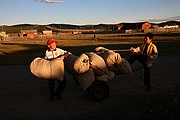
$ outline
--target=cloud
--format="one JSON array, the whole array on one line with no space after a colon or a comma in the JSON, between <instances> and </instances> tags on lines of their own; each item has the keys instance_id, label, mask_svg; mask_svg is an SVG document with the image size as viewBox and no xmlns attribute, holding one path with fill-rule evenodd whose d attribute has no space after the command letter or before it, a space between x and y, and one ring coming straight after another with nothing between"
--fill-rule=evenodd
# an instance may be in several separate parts
<instances>
[{"instance_id":1,"label":"cloud","mask_svg":"<svg viewBox=\"0 0 180 120\"><path fill-rule=\"evenodd\" d=\"M141 21L145 21L154 22L158 22L171 21L180 21L180 16L175 16L173 17L169 17L160 19L156 18L158 19L153 19L143 20L139 20Z\"/></svg>"},{"instance_id":2,"label":"cloud","mask_svg":"<svg viewBox=\"0 0 180 120\"><path fill-rule=\"evenodd\" d=\"M65 1L63 0L34 0L37 1L47 3L61 3Z\"/></svg>"}]
</instances>

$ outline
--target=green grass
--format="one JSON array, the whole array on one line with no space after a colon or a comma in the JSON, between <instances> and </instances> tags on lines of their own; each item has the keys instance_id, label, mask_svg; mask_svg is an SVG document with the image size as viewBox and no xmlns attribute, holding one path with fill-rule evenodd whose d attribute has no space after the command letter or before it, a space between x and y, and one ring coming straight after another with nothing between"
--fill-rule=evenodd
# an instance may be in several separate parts
<instances>
[{"instance_id":1,"label":"green grass","mask_svg":"<svg viewBox=\"0 0 180 120\"><path fill-rule=\"evenodd\" d=\"M58 47L62 48L78 56L84 52L93 52L97 46L102 46L112 50L118 50L129 49L131 46L136 47L141 43L143 39L143 35L135 36L121 36L114 34L97 35L97 41L92 40L93 36L94 35L84 35L80 34L82 35L71 35L63 37L63 39L58 37L54 38L58 41ZM46 44L47 38L37 38L33 39L18 39L5 41L1 41L0 48L0 65L9 65L26 64L30 64L33 59L37 57L44 57L45 51L47 48ZM173 55L180 54L180 36L176 34L177 35L156 35L154 38L154 42L157 46L159 51L159 55L161 56L166 55ZM128 52L118 52L120 53L122 57L126 58L132 53Z\"/></svg>"}]
</instances>

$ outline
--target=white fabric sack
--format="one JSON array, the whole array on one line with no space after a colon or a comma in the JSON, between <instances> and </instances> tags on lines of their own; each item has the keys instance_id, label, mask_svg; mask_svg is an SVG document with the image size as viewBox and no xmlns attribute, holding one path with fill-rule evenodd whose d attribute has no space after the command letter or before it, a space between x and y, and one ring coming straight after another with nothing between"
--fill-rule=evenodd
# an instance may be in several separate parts
<instances>
[{"instance_id":1,"label":"white fabric sack","mask_svg":"<svg viewBox=\"0 0 180 120\"><path fill-rule=\"evenodd\" d=\"M108 81L108 75L103 75L99 76L96 76L96 79L100 81Z\"/></svg>"},{"instance_id":2,"label":"white fabric sack","mask_svg":"<svg viewBox=\"0 0 180 120\"><path fill-rule=\"evenodd\" d=\"M60 80L62 81L64 77L64 64L63 60L56 59L52 60L46 60L43 58L38 57L36 58L32 61L30 65L30 69L31 73L35 75L36 77L44 79L53 79Z\"/></svg>"},{"instance_id":3,"label":"white fabric sack","mask_svg":"<svg viewBox=\"0 0 180 120\"><path fill-rule=\"evenodd\" d=\"M102 56L109 70L113 71L117 69L113 66L118 65L122 63L122 59L119 53L115 53L115 52L111 50L109 50L105 51L102 55Z\"/></svg>"},{"instance_id":4,"label":"white fabric sack","mask_svg":"<svg viewBox=\"0 0 180 120\"><path fill-rule=\"evenodd\" d=\"M77 79L79 83L82 87L84 91L94 82L95 78L94 73L92 69L89 69L87 72L77 75L76 79Z\"/></svg>"},{"instance_id":5,"label":"white fabric sack","mask_svg":"<svg viewBox=\"0 0 180 120\"><path fill-rule=\"evenodd\" d=\"M129 63L126 59L122 58L122 63L117 67L117 71L113 71L117 74L131 74L132 73L132 69L130 64Z\"/></svg>"},{"instance_id":6,"label":"white fabric sack","mask_svg":"<svg viewBox=\"0 0 180 120\"><path fill-rule=\"evenodd\" d=\"M65 60L67 72L71 74L75 74L74 67L74 62L77 60L78 56L75 56L71 54L70 55L69 54Z\"/></svg>"},{"instance_id":7,"label":"white fabric sack","mask_svg":"<svg viewBox=\"0 0 180 120\"><path fill-rule=\"evenodd\" d=\"M72 74L81 74L89 70L90 65L89 64L89 58L86 54L82 54L79 56L69 55L66 59L66 67L68 72Z\"/></svg>"},{"instance_id":8,"label":"white fabric sack","mask_svg":"<svg viewBox=\"0 0 180 120\"><path fill-rule=\"evenodd\" d=\"M109 71L108 75L106 75L96 76L95 78L100 81L109 81L113 80L114 76L115 78L115 73L111 71Z\"/></svg>"},{"instance_id":9,"label":"white fabric sack","mask_svg":"<svg viewBox=\"0 0 180 120\"><path fill-rule=\"evenodd\" d=\"M100 47L95 48L96 53L100 52L99 53L109 50L110 49L105 48L100 46Z\"/></svg>"},{"instance_id":10,"label":"white fabric sack","mask_svg":"<svg viewBox=\"0 0 180 120\"><path fill-rule=\"evenodd\" d=\"M115 78L115 73L113 71L109 71L108 78L109 81L113 80L114 76Z\"/></svg>"},{"instance_id":11,"label":"white fabric sack","mask_svg":"<svg viewBox=\"0 0 180 120\"><path fill-rule=\"evenodd\" d=\"M117 70L116 66L122 63L122 59L119 53L117 53L112 50L106 49L108 48L101 47L97 47L95 50L97 54L101 56L104 60L107 66L108 70L113 71L117 71Z\"/></svg>"},{"instance_id":12,"label":"white fabric sack","mask_svg":"<svg viewBox=\"0 0 180 120\"><path fill-rule=\"evenodd\" d=\"M93 69L94 73L94 74L102 76L100 75L107 75L109 71L108 70L105 62L103 58L95 53L93 52L86 52L85 55L86 53L89 58L90 63L90 67Z\"/></svg>"}]
</instances>

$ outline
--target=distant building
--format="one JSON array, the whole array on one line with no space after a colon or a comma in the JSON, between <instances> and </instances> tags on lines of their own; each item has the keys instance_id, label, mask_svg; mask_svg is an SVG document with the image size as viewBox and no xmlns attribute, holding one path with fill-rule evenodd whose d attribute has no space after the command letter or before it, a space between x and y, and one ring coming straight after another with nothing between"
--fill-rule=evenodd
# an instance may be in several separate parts
<instances>
[{"instance_id":1,"label":"distant building","mask_svg":"<svg viewBox=\"0 0 180 120\"><path fill-rule=\"evenodd\" d=\"M159 29L160 27L157 25L156 25L151 26L155 29Z\"/></svg>"},{"instance_id":2,"label":"distant building","mask_svg":"<svg viewBox=\"0 0 180 120\"><path fill-rule=\"evenodd\" d=\"M163 27L168 29L171 28L180 28L178 27L180 26L176 25L171 26L167 25Z\"/></svg>"},{"instance_id":3,"label":"distant building","mask_svg":"<svg viewBox=\"0 0 180 120\"><path fill-rule=\"evenodd\" d=\"M153 26L148 22L147 22L143 24L142 25L142 30L149 29Z\"/></svg>"},{"instance_id":4,"label":"distant building","mask_svg":"<svg viewBox=\"0 0 180 120\"><path fill-rule=\"evenodd\" d=\"M8 39L9 35L7 34L5 34L7 33L3 31L1 32L0 33L0 41L7 39Z\"/></svg>"},{"instance_id":5,"label":"distant building","mask_svg":"<svg viewBox=\"0 0 180 120\"><path fill-rule=\"evenodd\" d=\"M43 36L52 37L52 33L53 35L52 30L47 30L42 32Z\"/></svg>"},{"instance_id":6,"label":"distant building","mask_svg":"<svg viewBox=\"0 0 180 120\"><path fill-rule=\"evenodd\" d=\"M0 36L5 36L6 34L6 32L0 32Z\"/></svg>"},{"instance_id":7,"label":"distant building","mask_svg":"<svg viewBox=\"0 0 180 120\"><path fill-rule=\"evenodd\" d=\"M142 28L142 23L119 23L121 24L116 24L117 29L118 31L121 30L125 30L123 31L129 30L133 30L133 33L135 29L137 31Z\"/></svg>"},{"instance_id":8,"label":"distant building","mask_svg":"<svg viewBox=\"0 0 180 120\"><path fill-rule=\"evenodd\" d=\"M124 25L125 24L116 24L117 30L121 30Z\"/></svg>"},{"instance_id":9,"label":"distant building","mask_svg":"<svg viewBox=\"0 0 180 120\"><path fill-rule=\"evenodd\" d=\"M37 30L21 30L20 36L23 37L37 37L38 33L37 34Z\"/></svg>"}]
</instances>

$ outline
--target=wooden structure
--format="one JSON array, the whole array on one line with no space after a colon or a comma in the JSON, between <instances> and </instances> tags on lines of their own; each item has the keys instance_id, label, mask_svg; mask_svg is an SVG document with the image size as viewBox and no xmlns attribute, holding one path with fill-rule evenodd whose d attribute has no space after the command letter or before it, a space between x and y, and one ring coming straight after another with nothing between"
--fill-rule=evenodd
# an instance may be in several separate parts
<instances>
[{"instance_id":1,"label":"wooden structure","mask_svg":"<svg viewBox=\"0 0 180 120\"><path fill-rule=\"evenodd\" d=\"M21 30L20 36L23 37L37 37L38 33L37 34L37 30Z\"/></svg>"},{"instance_id":2,"label":"wooden structure","mask_svg":"<svg viewBox=\"0 0 180 120\"><path fill-rule=\"evenodd\" d=\"M46 31L42 31L43 36L48 37L52 37L52 33L53 35L52 30L44 30Z\"/></svg>"},{"instance_id":3,"label":"wooden structure","mask_svg":"<svg viewBox=\"0 0 180 120\"><path fill-rule=\"evenodd\" d=\"M0 33L0 41L5 40L7 40L9 36L9 35L5 33L7 32L2 31Z\"/></svg>"},{"instance_id":4,"label":"wooden structure","mask_svg":"<svg viewBox=\"0 0 180 120\"><path fill-rule=\"evenodd\" d=\"M147 22L143 24L142 25L142 30L149 29L153 26L148 22Z\"/></svg>"},{"instance_id":5,"label":"wooden structure","mask_svg":"<svg viewBox=\"0 0 180 120\"><path fill-rule=\"evenodd\" d=\"M121 30L121 28L125 25L123 24L116 24L117 30Z\"/></svg>"}]
</instances>

